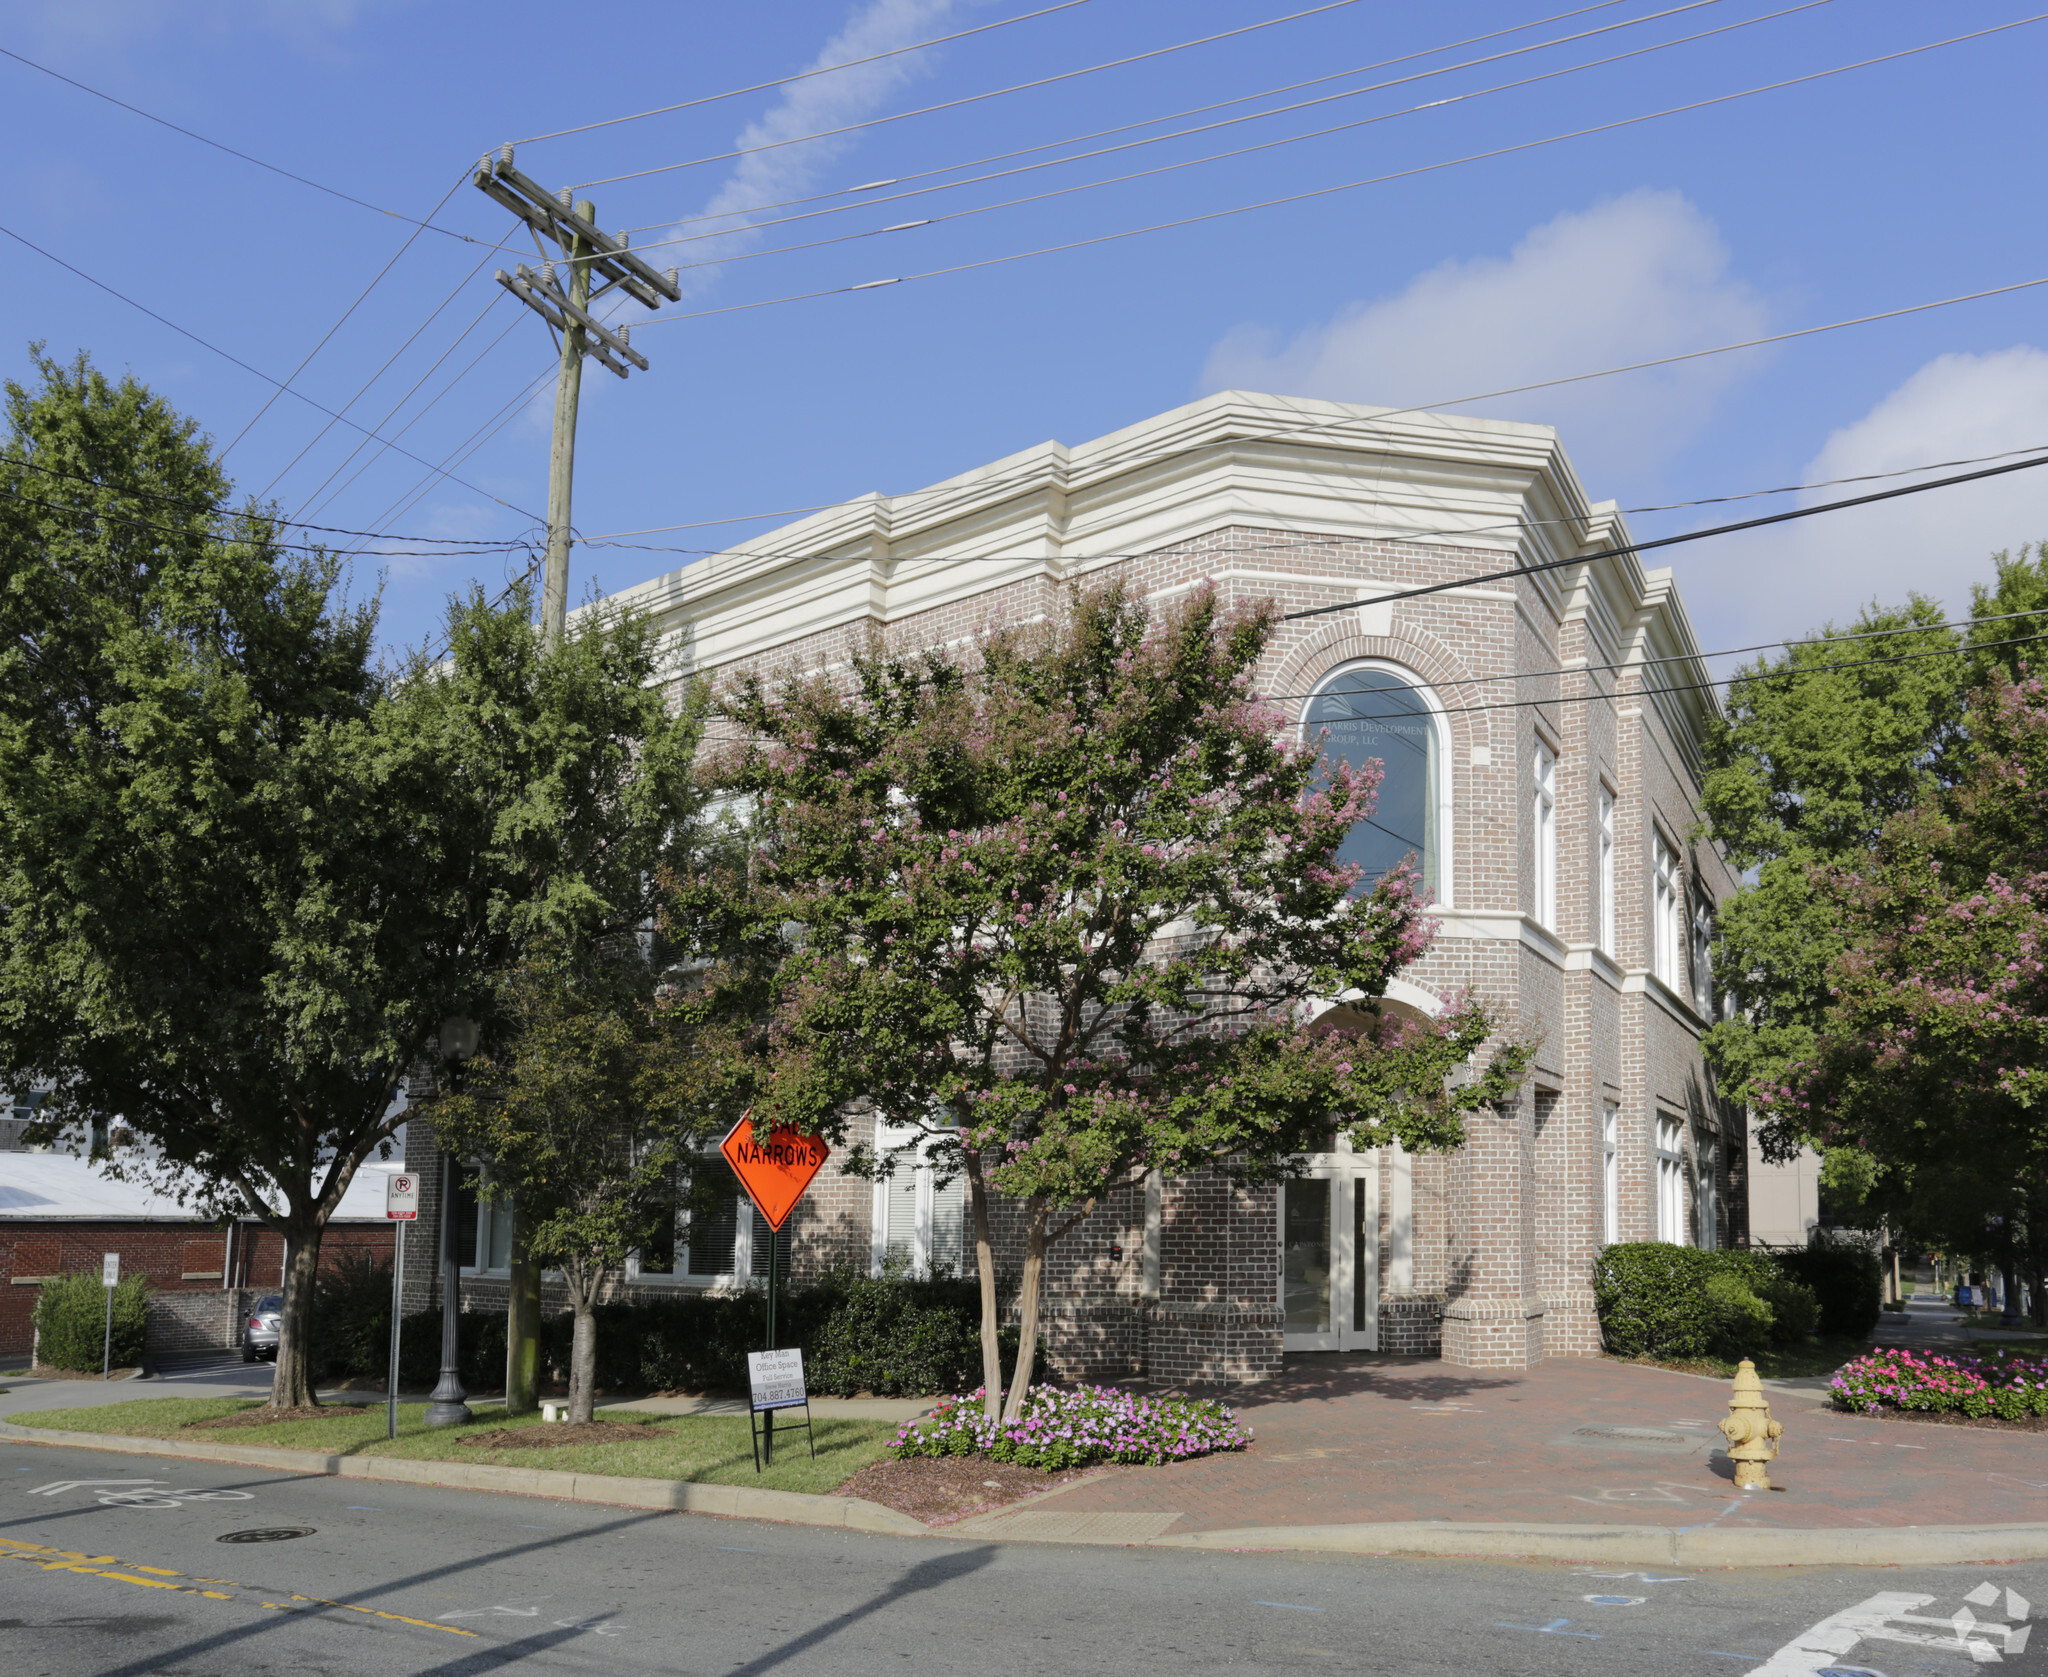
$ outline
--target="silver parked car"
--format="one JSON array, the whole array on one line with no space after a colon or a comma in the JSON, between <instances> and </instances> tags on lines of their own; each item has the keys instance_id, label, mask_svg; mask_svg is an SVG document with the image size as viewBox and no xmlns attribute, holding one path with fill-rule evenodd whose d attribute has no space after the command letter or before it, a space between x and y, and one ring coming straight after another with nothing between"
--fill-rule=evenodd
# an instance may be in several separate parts
<instances>
[{"instance_id":1,"label":"silver parked car","mask_svg":"<svg viewBox=\"0 0 2048 1677\"><path fill-rule=\"evenodd\" d=\"M259 1297L250 1308L241 1332L242 1361L249 1363L262 1359L274 1360L277 1354L282 1303L281 1295L273 1294Z\"/></svg>"}]
</instances>

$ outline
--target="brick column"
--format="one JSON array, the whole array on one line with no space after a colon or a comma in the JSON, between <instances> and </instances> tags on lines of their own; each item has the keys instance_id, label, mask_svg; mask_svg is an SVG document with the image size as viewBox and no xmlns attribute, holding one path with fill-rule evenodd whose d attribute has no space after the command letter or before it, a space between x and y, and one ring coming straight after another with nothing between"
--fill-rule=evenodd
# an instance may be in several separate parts
<instances>
[{"instance_id":1,"label":"brick column","mask_svg":"<svg viewBox=\"0 0 2048 1677\"><path fill-rule=\"evenodd\" d=\"M1443 1361L1472 1368L1523 1368L1544 1358L1544 1310L1537 1265L1535 1146L1532 1103L1526 1095L1505 1113L1482 1112L1466 1118L1466 1145L1452 1156L1450 1203L1452 1239L1442 1324Z\"/></svg>"}]
</instances>

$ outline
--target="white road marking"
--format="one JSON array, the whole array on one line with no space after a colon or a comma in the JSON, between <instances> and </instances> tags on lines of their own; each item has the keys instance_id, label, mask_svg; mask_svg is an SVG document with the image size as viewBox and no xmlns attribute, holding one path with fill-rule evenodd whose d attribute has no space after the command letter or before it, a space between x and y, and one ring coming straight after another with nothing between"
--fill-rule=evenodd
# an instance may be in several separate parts
<instances>
[{"instance_id":1,"label":"white road marking","mask_svg":"<svg viewBox=\"0 0 2048 1677\"><path fill-rule=\"evenodd\" d=\"M2031 1634L2032 1624L1980 1621L1967 1605L1948 1618L1928 1616L1915 1611L1933 1604L1935 1597L1901 1592L1882 1592L1820 1621L1776 1651L1766 1662L1753 1668L1747 1677L1811 1677L1829 1669L1853 1669L1841 1666L1839 1660L1865 1641L1967 1653L1976 1664L2002 1663L2005 1657L2023 1652ZM1986 1607L1999 1600L1998 1588L1986 1582L1963 1599ZM2008 1592L2010 1604L2024 1609L2028 1604L2014 1592Z\"/></svg>"},{"instance_id":2,"label":"white road marking","mask_svg":"<svg viewBox=\"0 0 2048 1677\"><path fill-rule=\"evenodd\" d=\"M70 1490L88 1486L141 1486L154 1485L162 1482L153 1478L97 1478L63 1480L30 1489L26 1494L54 1496Z\"/></svg>"}]
</instances>

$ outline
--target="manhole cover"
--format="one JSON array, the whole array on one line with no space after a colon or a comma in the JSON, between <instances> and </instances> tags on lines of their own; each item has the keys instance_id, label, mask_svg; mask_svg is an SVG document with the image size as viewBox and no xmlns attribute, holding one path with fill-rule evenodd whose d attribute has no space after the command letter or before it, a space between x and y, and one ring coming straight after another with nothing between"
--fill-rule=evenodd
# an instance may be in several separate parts
<instances>
[{"instance_id":1,"label":"manhole cover","mask_svg":"<svg viewBox=\"0 0 2048 1677\"><path fill-rule=\"evenodd\" d=\"M1585 1448L1607 1448L1658 1453L1686 1454L1698 1449L1705 1440L1702 1435L1671 1429L1610 1424L1583 1426L1550 1441L1554 1444Z\"/></svg>"},{"instance_id":2,"label":"manhole cover","mask_svg":"<svg viewBox=\"0 0 2048 1677\"><path fill-rule=\"evenodd\" d=\"M314 1534L316 1528L258 1528L223 1534L216 1540L220 1542L241 1544L286 1541Z\"/></svg>"}]
</instances>

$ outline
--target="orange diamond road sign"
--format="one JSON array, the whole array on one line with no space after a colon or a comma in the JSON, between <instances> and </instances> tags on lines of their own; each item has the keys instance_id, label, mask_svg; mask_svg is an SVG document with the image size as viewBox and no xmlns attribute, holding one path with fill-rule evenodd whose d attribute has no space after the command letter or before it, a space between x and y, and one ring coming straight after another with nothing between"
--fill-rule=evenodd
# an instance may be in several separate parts
<instances>
[{"instance_id":1,"label":"orange diamond road sign","mask_svg":"<svg viewBox=\"0 0 2048 1677\"><path fill-rule=\"evenodd\" d=\"M743 1116L722 1141L721 1150L741 1183L771 1229L779 1233L828 1156L829 1149L820 1138L777 1126L766 1146L756 1141L751 1117Z\"/></svg>"}]
</instances>

